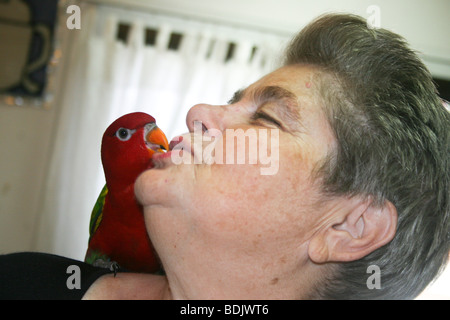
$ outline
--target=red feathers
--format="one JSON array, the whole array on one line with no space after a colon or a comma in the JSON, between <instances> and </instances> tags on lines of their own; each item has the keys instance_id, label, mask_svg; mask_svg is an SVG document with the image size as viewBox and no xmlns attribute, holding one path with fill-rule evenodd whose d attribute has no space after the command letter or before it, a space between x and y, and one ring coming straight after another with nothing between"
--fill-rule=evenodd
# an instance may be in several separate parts
<instances>
[{"instance_id":1,"label":"red feathers","mask_svg":"<svg viewBox=\"0 0 450 320\"><path fill-rule=\"evenodd\" d=\"M132 113L121 117L112 123L104 133L102 143L101 153L108 192L105 197L102 211L94 210L91 217L91 235L85 261L93 263L98 259L117 262L121 267L130 271L141 272L156 272L159 268L159 264L146 230L142 208L136 201L134 193L134 183L139 174L153 166L151 158L154 152L163 152L162 149L168 150L168 142L163 132L156 126L154 118L144 113ZM98 224L98 228L94 227Z\"/></svg>"}]
</instances>

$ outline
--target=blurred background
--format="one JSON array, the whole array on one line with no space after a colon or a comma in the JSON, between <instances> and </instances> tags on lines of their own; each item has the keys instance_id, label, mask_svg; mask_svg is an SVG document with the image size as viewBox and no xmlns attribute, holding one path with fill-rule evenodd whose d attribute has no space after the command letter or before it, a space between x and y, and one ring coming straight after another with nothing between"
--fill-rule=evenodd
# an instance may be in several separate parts
<instances>
[{"instance_id":1,"label":"blurred background","mask_svg":"<svg viewBox=\"0 0 450 320\"><path fill-rule=\"evenodd\" d=\"M361 15L371 23L401 34L419 54L435 78L441 96L449 101L450 65L450 18L450 0L403 0L391 1L341 0L337 1L271 0L79 0L1 0L0 8L0 138L0 254L21 251L43 251L83 260L87 244L90 212L105 181L99 154L102 133L114 119L128 112L143 111L155 116L159 127L171 138L186 131L185 116L190 107L198 103L225 104L235 91L246 86L280 65L280 58L289 39L306 24L321 14L329 12L347 12ZM448 269L442 276L420 298L450 298L450 278Z\"/></svg>"}]
</instances>

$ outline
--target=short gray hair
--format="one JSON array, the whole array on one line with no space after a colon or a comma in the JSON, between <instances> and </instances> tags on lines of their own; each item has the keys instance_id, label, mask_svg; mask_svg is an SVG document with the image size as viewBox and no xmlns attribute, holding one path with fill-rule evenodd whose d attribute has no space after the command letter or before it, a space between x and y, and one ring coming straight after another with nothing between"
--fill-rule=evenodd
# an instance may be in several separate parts
<instances>
[{"instance_id":1,"label":"short gray hair","mask_svg":"<svg viewBox=\"0 0 450 320\"><path fill-rule=\"evenodd\" d=\"M416 297L436 276L446 263L449 251L450 204L449 195L450 116L437 94L431 75L415 53L409 48L402 37L387 30L370 28L362 17L343 14L327 14L310 23L293 40L286 53L285 65L300 64L314 65L323 74L319 94L324 104L329 121L338 143L337 149L332 151L321 165L320 170L324 193L331 195L360 195L374 197L380 206L386 199L394 204L398 213L398 223L396 235L390 243L359 260L340 264L336 275L320 293L323 298L352 299L407 299ZM382 287L378 290L369 290L366 285L367 269L370 265L377 265L381 270Z\"/></svg>"}]
</instances>

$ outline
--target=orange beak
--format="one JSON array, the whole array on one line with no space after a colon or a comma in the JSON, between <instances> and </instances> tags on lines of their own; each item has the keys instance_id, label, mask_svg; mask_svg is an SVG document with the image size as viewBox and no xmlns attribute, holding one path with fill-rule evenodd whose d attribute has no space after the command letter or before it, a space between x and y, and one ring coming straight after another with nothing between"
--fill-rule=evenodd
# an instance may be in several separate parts
<instances>
[{"instance_id":1,"label":"orange beak","mask_svg":"<svg viewBox=\"0 0 450 320\"><path fill-rule=\"evenodd\" d=\"M161 129L159 129L156 125L146 136L146 142L152 145L152 148L149 149L150 155L153 155L154 152L158 152L162 153L168 150L169 150L169 144L167 138Z\"/></svg>"}]
</instances>

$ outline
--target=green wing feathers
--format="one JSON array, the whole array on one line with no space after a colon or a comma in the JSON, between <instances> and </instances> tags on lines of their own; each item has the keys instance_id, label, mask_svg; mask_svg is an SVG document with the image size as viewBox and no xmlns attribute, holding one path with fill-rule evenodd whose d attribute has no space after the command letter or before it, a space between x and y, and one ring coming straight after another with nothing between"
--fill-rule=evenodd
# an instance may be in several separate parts
<instances>
[{"instance_id":1,"label":"green wing feathers","mask_svg":"<svg viewBox=\"0 0 450 320\"><path fill-rule=\"evenodd\" d=\"M99 226L102 220L104 204L105 204L105 199L108 192L108 189L106 185L105 185L100 193L100 194L96 202L92 211L91 216L89 228L90 238L95 233Z\"/></svg>"}]
</instances>

